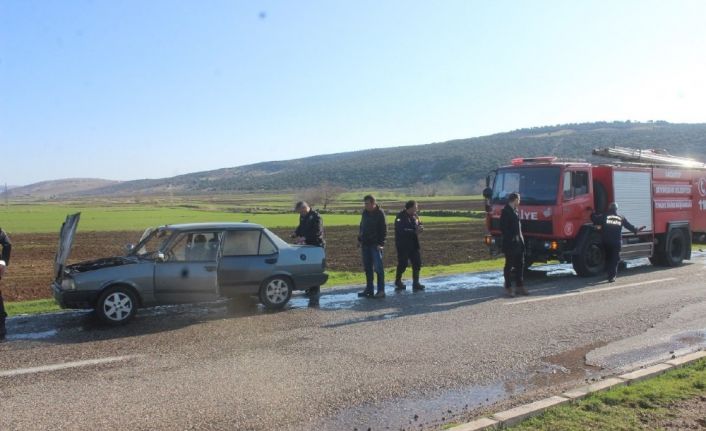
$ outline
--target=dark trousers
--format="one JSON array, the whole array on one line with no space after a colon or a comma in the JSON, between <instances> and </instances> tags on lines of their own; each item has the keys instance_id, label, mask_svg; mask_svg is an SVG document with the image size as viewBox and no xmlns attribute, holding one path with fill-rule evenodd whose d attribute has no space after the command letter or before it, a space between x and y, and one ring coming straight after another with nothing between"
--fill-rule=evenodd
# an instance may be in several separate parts
<instances>
[{"instance_id":1,"label":"dark trousers","mask_svg":"<svg viewBox=\"0 0 706 431\"><path fill-rule=\"evenodd\" d=\"M397 264L396 279L399 280L407 269L409 263L411 262L413 273L414 281L418 283L419 274L422 264L420 250L417 248L408 248L398 247L397 250L398 263Z\"/></svg>"},{"instance_id":2,"label":"dark trousers","mask_svg":"<svg viewBox=\"0 0 706 431\"><path fill-rule=\"evenodd\" d=\"M361 245L362 254L362 258L364 269L366 276L366 290L372 291L374 287L374 273L377 274L377 291L384 291L385 287L384 278L384 268L382 259L383 255L382 251L378 249L376 245L369 246L367 245Z\"/></svg>"},{"instance_id":3,"label":"dark trousers","mask_svg":"<svg viewBox=\"0 0 706 431\"><path fill-rule=\"evenodd\" d=\"M606 269L609 280L616 277L620 260L620 256L621 246L619 245L604 243L604 248L606 255Z\"/></svg>"},{"instance_id":4,"label":"dark trousers","mask_svg":"<svg viewBox=\"0 0 706 431\"><path fill-rule=\"evenodd\" d=\"M524 256L524 252L520 250L516 252L505 252L505 258L504 275L505 287L511 287L511 275L514 267L515 272L515 278L517 286L523 286L523 280L525 265Z\"/></svg>"},{"instance_id":5,"label":"dark trousers","mask_svg":"<svg viewBox=\"0 0 706 431\"><path fill-rule=\"evenodd\" d=\"M2 291L0 289L0 320L4 320L7 316L6 311L5 309L2 295Z\"/></svg>"}]
</instances>

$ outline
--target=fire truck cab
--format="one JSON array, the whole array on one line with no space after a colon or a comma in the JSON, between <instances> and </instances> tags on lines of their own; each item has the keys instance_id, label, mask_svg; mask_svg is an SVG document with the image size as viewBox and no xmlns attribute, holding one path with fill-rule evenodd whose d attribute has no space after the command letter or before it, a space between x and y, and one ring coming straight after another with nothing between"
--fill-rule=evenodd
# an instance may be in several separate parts
<instances>
[{"instance_id":1,"label":"fire truck cab","mask_svg":"<svg viewBox=\"0 0 706 431\"><path fill-rule=\"evenodd\" d=\"M555 157L521 158L513 159L510 165L498 168L487 177L485 190L487 234L485 240L493 256L500 252L501 236L499 218L508 195L517 191L521 197L519 212L526 244L526 261L528 266L535 262L545 262L552 260L572 264L579 276L595 276L605 270L605 257L599 228L591 222L591 213L604 213L611 202L619 203L619 213L634 225L646 228L637 235L623 231L622 260L646 257L655 265L676 266L691 257L691 236L702 236L706 231L706 165L689 159L670 156L651 150L636 150L616 147L608 149L595 150L593 154L620 159L622 163L597 165L585 162L561 161Z\"/></svg>"}]
</instances>

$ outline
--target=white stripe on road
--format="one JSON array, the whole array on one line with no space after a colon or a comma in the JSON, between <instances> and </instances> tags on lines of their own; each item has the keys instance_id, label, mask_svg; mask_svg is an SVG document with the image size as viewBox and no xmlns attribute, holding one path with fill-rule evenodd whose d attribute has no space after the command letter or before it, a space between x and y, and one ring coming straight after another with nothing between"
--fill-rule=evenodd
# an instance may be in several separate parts
<instances>
[{"instance_id":1,"label":"white stripe on road","mask_svg":"<svg viewBox=\"0 0 706 431\"><path fill-rule=\"evenodd\" d=\"M665 279L660 279L621 285L602 288L598 288L581 291L542 297L534 298L511 302L506 302L505 305L514 305L558 299L560 299L575 296L608 291L620 289L637 286L659 283L676 280L676 278L663 278Z\"/></svg>"},{"instance_id":2,"label":"white stripe on road","mask_svg":"<svg viewBox=\"0 0 706 431\"><path fill-rule=\"evenodd\" d=\"M66 369L105 364L123 361L138 357L140 355L130 355L128 356L124 356L110 357L95 359L71 362L27 368L8 370L0 371L0 377L12 377L21 375L38 373L43 372L48 372Z\"/></svg>"}]
</instances>

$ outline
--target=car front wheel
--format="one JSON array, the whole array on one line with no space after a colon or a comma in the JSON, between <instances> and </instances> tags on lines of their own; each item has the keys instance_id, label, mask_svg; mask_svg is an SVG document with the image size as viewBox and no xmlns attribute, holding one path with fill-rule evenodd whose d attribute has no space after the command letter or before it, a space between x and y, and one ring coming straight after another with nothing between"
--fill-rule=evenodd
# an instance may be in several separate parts
<instances>
[{"instance_id":1,"label":"car front wheel","mask_svg":"<svg viewBox=\"0 0 706 431\"><path fill-rule=\"evenodd\" d=\"M110 325L118 325L125 324L133 318L137 309L137 302L135 296L129 288L121 286L117 286L108 289L102 293L98 300L95 308L98 318L103 322Z\"/></svg>"},{"instance_id":2,"label":"car front wheel","mask_svg":"<svg viewBox=\"0 0 706 431\"><path fill-rule=\"evenodd\" d=\"M293 289L292 281L285 277L277 276L265 281L261 287L259 294L262 304L268 309L274 310L283 308L291 297Z\"/></svg>"}]
</instances>

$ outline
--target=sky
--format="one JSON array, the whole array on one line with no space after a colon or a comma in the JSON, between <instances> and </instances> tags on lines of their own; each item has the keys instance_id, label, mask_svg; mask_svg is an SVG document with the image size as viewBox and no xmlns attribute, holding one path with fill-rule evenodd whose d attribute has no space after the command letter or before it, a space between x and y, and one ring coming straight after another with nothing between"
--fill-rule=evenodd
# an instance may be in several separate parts
<instances>
[{"instance_id":1,"label":"sky","mask_svg":"<svg viewBox=\"0 0 706 431\"><path fill-rule=\"evenodd\" d=\"M706 25L706 1L492 1L488 0L402 1L290 1L68 0L64 1L0 0L0 183L20 185L51 179L85 177L121 180L164 177L231 166L371 148L420 144L485 135L527 127L591 121L652 120L693 123L706 121Z\"/></svg>"}]
</instances>

